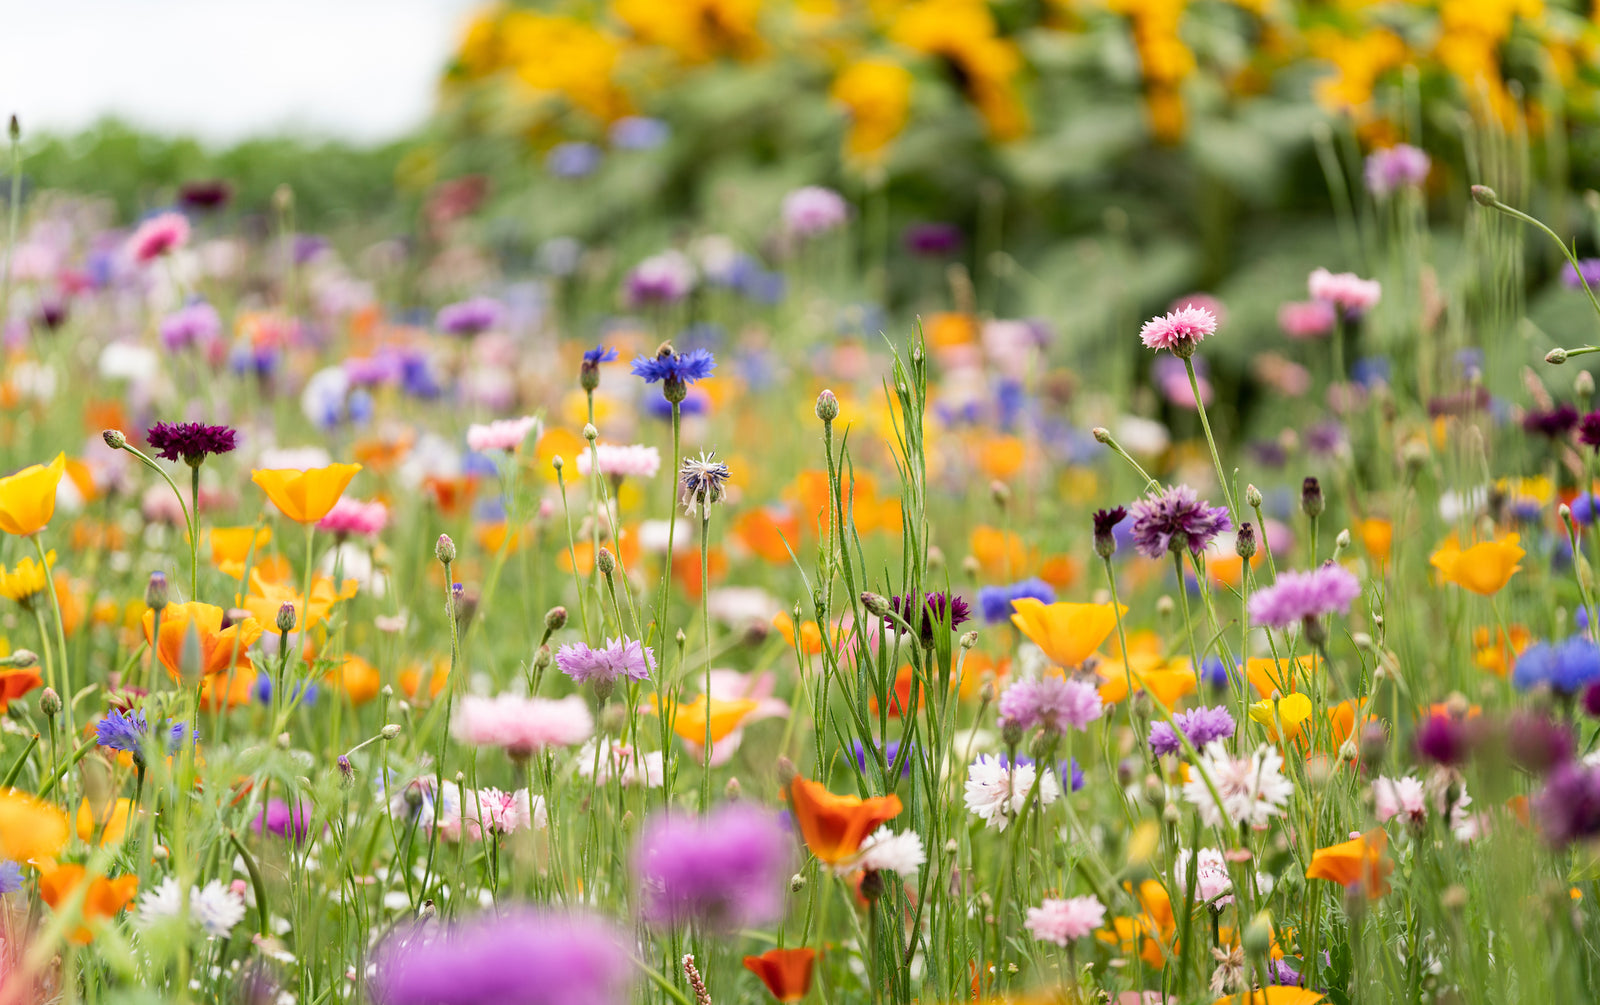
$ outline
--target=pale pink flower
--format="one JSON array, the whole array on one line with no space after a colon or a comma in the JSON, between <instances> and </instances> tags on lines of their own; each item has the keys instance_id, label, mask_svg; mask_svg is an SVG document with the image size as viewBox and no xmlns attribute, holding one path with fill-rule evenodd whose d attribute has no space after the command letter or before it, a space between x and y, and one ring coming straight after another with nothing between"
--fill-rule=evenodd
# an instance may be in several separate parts
<instances>
[{"instance_id":1,"label":"pale pink flower","mask_svg":"<svg viewBox=\"0 0 1600 1005\"><path fill-rule=\"evenodd\" d=\"M1336 319L1334 305L1329 301L1318 299L1304 302L1287 302L1281 305L1277 314L1278 325L1285 335L1291 339L1304 340L1323 337L1330 333Z\"/></svg>"},{"instance_id":2,"label":"pale pink flower","mask_svg":"<svg viewBox=\"0 0 1600 1005\"><path fill-rule=\"evenodd\" d=\"M1224 323L1227 318L1226 310L1222 302L1212 295L1205 293L1194 293L1177 298L1169 304L1169 310L1177 310L1185 308L1191 308L1204 309L1213 315L1218 325Z\"/></svg>"},{"instance_id":3,"label":"pale pink flower","mask_svg":"<svg viewBox=\"0 0 1600 1005\"><path fill-rule=\"evenodd\" d=\"M470 450L479 453L491 450L516 451L530 434L539 427L539 418L532 416L524 416L516 419L494 421L487 425L473 424L468 428L467 441Z\"/></svg>"},{"instance_id":4,"label":"pale pink flower","mask_svg":"<svg viewBox=\"0 0 1600 1005\"><path fill-rule=\"evenodd\" d=\"M661 463L659 451L655 446L596 443L594 451L584 450L577 455L577 468L580 476L588 477L593 469L593 462L597 454L601 474L614 478L633 477L648 478L653 477L658 473Z\"/></svg>"},{"instance_id":5,"label":"pale pink flower","mask_svg":"<svg viewBox=\"0 0 1600 1005\"><path fill-rule=\"evenodd\" d=\"M385 504L376 500L368 502L342 497L317 525L319 529L338 535L375 538L386 527L389 514Z\"/></svg>"},{"instance_id":6,"label":"pale pink flower","mask_svg":"<svg viewBox=\"0 0 1600 1005\"><path fill-rule=\"evenodd\" d=\"M661 751L640 752L635 748L608 738L598 748L592 739L575 754L575 762L580 776L593 779L597 784L607 784L615 777L623 786L641 785L653 788L660 788L664 780L664 759Z\"/></svg>"},{"instance_id":7,"label":"pale pink flower","mask_svg":"<svg viewBox=\"0 0 1600 1005\"><path fill-rule=\"evenodd\" d=\"M594 724L585 700L575 695L558 700L520 697L509 693L493 697L470 695L463 698L452 724L452 731L459 741L477 746L496 746L504 749L514 758L524 758L547 747L577 745L593 735Z\"/></svg>"},{"instance_id":8,"label":"pale pink flower","mask_svg":"<svg viewBox=\"0 0 1600 1005\"><path fill-rule=\"evenodd\" d=\"M1330 273L1326 268L1318 268L1311 273L1308 279L1308 287L1311 297L1315 300L1326 302L1336 308L1347 318L1358 317L1374 307L1381 298L1381 283L1377 280L1364 280L1353 273Z\"/></svg>"},{"instance_id":9,"label":"pale pink flower","mask_svg":"<svg viewBox=\"0 0 1600 1005\"><path fill-rule=\"evenodd\" d=\"M1174 878L1178 891L1188 890L1188 870L1190 862L1198 858L1198 867L1195 878L1195 900L1200 903L1210 902L1217 898L1214 906L1219 909L1234 901L1230 894L1232 883L1226 859L1221 851L1215 848L1202 847L1196 857L1189 849L1180 849L1174 858Z\"/></svg>"},{"instance_id":10,"label":"pale pink flower","mask_svg":"<svg viewBox=\"0 0 1600 1005\"><path fill-rule=\"evenodd\" d=\"M1211 312L1203 307L1186 306L1147 321L1141 328L1140 337L1146 347L1157 350L1168 349L1180 355L1188 355L1207 337L1215 333L1218 319Z\"/></svg>"},{"instance_id":11,"label":"pale pink flower","mask_svg":"<svg viewBox=\"0 0 1600 1005\"><path fill-rule=\"evenodd\" d=\"M139 226L128 241L128 251L137 263L145 263L183 247L188 241L190 230L187 219L179 213L167 212L148 219Z\"/></svg>"},{"instance_id":12,"label":"pale pink flower","mask_svg":"<svg viewBox=\"0 0 1600 1005\"><path fill-rule=\"evenodd\" d=\"M464 823L473 831L504 835L528 828L543 829L547 824L547 815L542 797L531 800L526 788L507 792L490 786L473 791L467 791L462 794L461 816Z\"/></svg>"},{"instance_id":13,"label":"pale pink flower","mask_svg":"<svg viewBox=\"0 0 1600 1005\"><path fill-rule=\"evenodd\" d=\"M1379 822L1386 822L1396 816L1403 815L1412 823L1421 824L1427 817L1427 801L1423 783L1413 776L1406 776L1399 779L1381 777L1374 781L1372 788L1374 799L1375 814Z\"/></svg>"},{"instance_id":14,"label":"pale pink flower","mask_svg":"<svg viewBox=\"0 0 1600 1005\"><path fill-rule=\"evenodd\" d=\"M1045 899L1038 908L1028 908L1025 926L1036 939L1065 947L1077 939L1087 936L1104 924L1106 909L1096 897L1091 895L1064 899Z\"/></svg>"}]
</instances>

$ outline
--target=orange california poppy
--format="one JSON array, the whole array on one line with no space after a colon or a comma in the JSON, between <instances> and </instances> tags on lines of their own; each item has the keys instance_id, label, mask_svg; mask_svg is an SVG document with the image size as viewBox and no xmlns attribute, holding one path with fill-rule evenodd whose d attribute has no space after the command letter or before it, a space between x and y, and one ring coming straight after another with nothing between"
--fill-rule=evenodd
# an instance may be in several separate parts
<instances>
[{"instance_id":1,"label":"orange california poppy","mask_svg":"<svg viewBox=\"0 0 1600 1005\"><path fill-rule=\"evenodd\" d=\"M925 696L920 685L916 680L915 670L911 664L904 664L897 670L889 699L889 716L896 719L903 718L907 708L913 716L919 708ZM878 714L880 705L876 696L872 694L868 699L870 712L874 715Z\"/></svg>"},{"instance_id":2,"label":"orange california poppy","mask_svg":"<svg viewBox=\"0 0 1600 1005\"><path fill-rule=\"evenodd\" d=\"M423 488L442 514L446 516L455 516L464 512L474 497L478 479L471 476L439 476L431 475L424 478Z\"/></svg>"},{"instance_id":3,"label":"orange california poppy","mask_svg":"<svg viewBox=\"0 0 1600 1005\"><path fill-rule=\"evenodd\" d=\"M327 676L328 682L342 689L353 705L361 705L376 697L382 686L381 676L378 670L371 664L357 655L347 654L340 669L329 672Z\"/></svg>"},{"instance_id":4,"label":"orange california poppy","mask_svg":"<svg viewBox=\"0 0 1600 1005\"><path fill-rule=\"evenodd\" d=\"M1106 640L1116 628L1119 612L1109 604L1056 603L1047 605L1036 599L1024 597L1013 601L1012 621L1021 632L1042 649L1051 662L1063 668L1074 668L1083 664Z\"/></svg>"},{"instance_id":5,"label":"orange california poppy","mask_svg":"<svg viewBox=\"0 0 1600 1005\"><path fill-rule=\"evenodd\" d=\"M36 668L0 670L0 713L7 711L10 701L42 686L43 681Z\"/></svg>"},{"instance_id":6,"label":"orange california poppy","mask_svg":"<svg viewBox=\"0 0 1600 1005\"><path fill-rule=\"evenodd\" d=\"M741 726L745 719L759 707L760 702L749 699L722 699L700 695L695 698L678 704L671 724L674 733L688 742L698 745L705 743L708 715L710 722L710 733L713 743L722 740Z\"/></svg>"},{"instance_id":7,"label":"orange california poppy","mask_svg":"<svg viewBox=\"0 0 1600 1005\"><path fill-rule=\"evenodd\" d=\"M798 1002L805 998L810 989L816 952L809 948L787 949L776 948L757 956L744 956L742 965L760 978L777 1001L787 1003Z\"/></svg>"},{"instance_id":8,"label":"orange california poppy","mask_svg":"<svg viewBox=\"0 0 1600 1005\"><path fill-rule=\"evenodd\" d=\"M198 602L167 605L162 612L159 642L153 638L155 613L148 610L141 619L146 642L152 645L160 662L175 679L181 678L182 666L181 661L185 639L193 625L200 644L200 671L207 676L226 672L234 667L249 668L253 666L246 650L262 635L262 625L254 618L246 618L222 629L224 613L221 607Z\"/></svg>"},{"instance_id":9,"label":"orange california poppy","mask_svg":"<svg viewBox=\"0 0 1600 1005\"><path fill-rule=\"evenodd\" d=\"M862 841L880 826L900 813L903 805L896 795L865 799L855 796L832 794L822 784L796 775L789 787L790 801L796 823L808 847L818 859L831 865L839 865L854 857Z\"/></svg>"},{"instance_id":10,"label":"orange california poppy","mask_svg":"<svg viewBox=\"0 0 1600 1005\"><path fill-rule=\"evenodd\" d=\"M1045 557L1040 566L1038 576L1059 591L1064 591L1072 587L1081 575L1081 563L1070 555L1058 554Z\"/></svg>"},{"instance_id":11,"label":"orange california poppy","mask_svg":"<svg viewBox=\"0 0 1600 1005\"><path fill-rule=\"evenodd\" d=\"M65 470L65 454L60 454L48 465L31 465L11 475L0 479L0 530L12 535L25 536L35 534L44 528L54 515L57 489Z\"/></svg>"},{"instance_id":12,"label":"orange california poppy","mask_svg":"<svg viewBox=\"0 0 1600 1005\"><path fill-rule=\"evenodd\" d=\"M211 675L205 678L201 686L201 706L209 711L220 711L249 705L254 700L256 684L260 676L259 672L251 666L241 666L232 671Z\"/></svg>"},{"instance_id":13,"label":"orange california poppy","mask_svg":"<svg viewBox=\"0 0 1600 1005\"><path fill-rule=\"evenodd\" d=\"M1018 579L1027 575L1035 558L1021 536L1013 532L981 524L973 529L969 538L969 549L984 574L995 578Z\"/></svg>"},{"instance_id":14,"label":"orange california poppy","mask_svg":"<svg viewBox=\"0 0 1600 1005\"><path fill-rule=\"evenodd\" d=\"M54 910L69 901L87 880L88 886L81 908L82 919L90 924L113 917L130 903L137 892L139 878L135 875L125 875L113 880L98 875L88 880L83 866L74 864L59 866L40 875L39 882L40 895ZM92 933L88 927L80 926L71 935L72 940L80 944L88 944L92 939Z\"/></svg>"},{"instance_id":15,"label":"orange california poppy","mask_svg":"<svg viewBox=\"0 0 1600 1005\"><path fill-rule=\"evenodd\" d=\"M1357 533L1366 551L1380 567L1386 564L1391 552L1394 530L1393 525L1389 520L1378 518L1366 518L1357 522Z\"/></svg>"},{"instance_id":16,"label":"orange california poppy","mask_svg":"<svg viewBox=\"0 0 1600 1005\"><path fill-rule=\"evenodd\" d=\"M408 699L414 701L418 700L418 693L424 671L428 669L424 664L414 664L400 671L398 679L401 689ZM450 668L448 659L436 659L431 666L431 673L428 684L428 699L436 698L443 690L448 681Z\"/></svg>"},{"instance_id":17,"label":"orange california poppy","mask_svg":"<svg viewBox=\"0 0 1600 1005\"><path fill-rule=\"evenodd\" d=\"M799 549L800 520L790 511L781 505L748 509L735 521L732 530L734 537L752 552L766 562L782 565L792 562L791 549Z\"/></svg>"},{"instance_id":18,"label":"orange california poppy","mask_svg":"<svg viewBox=\"0 0 1600 1005\"><path fill-rule=\"evenodd\" d=\"M1317 1005L1326 1001L1324 994L1310 989L1285 985L1276 985L1217 999L1212 1005Z\"/></svg>"},{"instance_id":19,"label":"orange california poppy","mask_svg":"<svg viewBox=\"0 0 1600 1005\"><path fill-rule=\"evenodd\" d=\"M361 470L360 464L334 464L303 471L291 469L257 469L252 471L252 481L262 488L277 508L290 519L303 524L314 523L322 519L338 501L354 475Z\"/></svg>"},{"instance_id":20,"label":"orange california poppy","mask_svg":"<svg viewBox=\"0 0 1600 1005\"><path fill-rule=\"evenodd\" d=\"M29 794L13 789L2 789L0 793L0 857L18 862L51 860L60 853L70 836L67 817L60 809Z\"/></svg>"},{"instance_id":21,"label":"orange california poppy","mask_svg":"<svg viewBox=\"0 0 1600 1005\"><path fill-rule=\"evenodd\" d=\"M414 440L414 435L408 430L404 430L391 437L370 437L359 440L352 446L352 452L357 462L380 473L390 470L399 464L409 452Z\"/></svg>"},{"instance_id":22,"label":"orange california poppy","mask_svg":"<svg viewBox=\"0 0 1600 1005\"><path fill-rule=\"evenodd\" d=\"M1291 660L1268 657L1250 658L1246 665L1246 675L1262 698L1269 698L1274 691L1285 694L1303 690L1315 666L1315 656L1303 655Z\"/></svg>"},{"instance_id":23,"label":"orange california poppy","mask_svg":"<svg viewBox=\"0 0 1600 1005\"><path fill-rule=\"evenodd\" d=\"M1306 874L1308 879L1323 879L1338 883L1348 888L1359 884L1369 899L1376 899L1389 891L1386 878L1394 866L1385 855L1387 835L1383 829L1375 828L1348 841L1316 850Z\"/></svg>"}]
</instances>

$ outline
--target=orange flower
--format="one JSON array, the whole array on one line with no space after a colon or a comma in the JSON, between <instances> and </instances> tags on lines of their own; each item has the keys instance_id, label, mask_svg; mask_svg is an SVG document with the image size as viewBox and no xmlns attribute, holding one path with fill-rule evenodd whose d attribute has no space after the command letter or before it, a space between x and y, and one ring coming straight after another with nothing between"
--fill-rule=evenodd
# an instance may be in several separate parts
<instances>
[{"instance_id":1,"label":"orange flower","mask_svg":"<svg viewBox=\"0 0 1600 1005\"><path fill-rule=\"evenodd\" d=\"M1068 555L1061 554L1046 557L1040 567L1038 573L1039 577L1059 591L1065 591L1075 583L1081 574L1079 561Z\"/></svg>"},{"instance_id":2,"label":"orange flower","mask_svg":"<svg viewBox=\"0 0 1600 1005\"><path fill-rule=\"evenodd\" d=\"M1306 874L1308 879L1324 879L1349 887L1359 884L1370 899L1377 899L1390 890L1385 879L1394 866L1385 856L1387 833L1379 827L1345 842L1316 850Z\"/></svg>"},{"instance_id":3,"label":"orange flower","mask_svg":"<svg viewBox=\"0 0 1600 1005\"><path fill-rule=\"evenodd\" d=\"M353 705L361 705L376 697L382 686L381 676L378 670L367 661L353 654L345 655L342 666L337 670L328 672L327 681L344 691Z\"/></svg>"},{"instance_id":4,"label":"orange flower","mask_svg":"<svg viewBox=\"0 0 1600 1005\"><path fill-rule=\"evenodd\" d=\"M380 473L393 469L408 453L413 443L414 435L408 430L403 430L392 437L370 437L357 441L352 448L353 455L359 463Z\"/></svg>"},{"instance_id":5,"label":"orange flower","mask_svg":"<svg viewBox=\"0 0 1600 1005\"><path fill-rule=\"evenodd\" d=\"M416 701L425 666L421 664L415 664L399 672L398 679L401 689L409 700ZM449 661L445 659L434 660L428 684L428 699L436 698L445 687L449 676Z\"/></svg>"},{"instance_id":6,"label":"orange flower","mask_svg":"<svg viewBox=\"0 0 1600 1005\"><path fill-rule=\"evenodd\" d=\"M766 562L785 565L791 561L790 549L798 548L800 520L785 507L759 507L745 512L734 522L733 535L747 548Z\"/></svg>"},{"instance_id":7,"label":"orange flower","mask_svg":"<svg viewBox=\"0 0 1600 1005\"><path fill-rule=\"evenodd\" d=\"M1498 629L1494 632L1496 644L1490 643L1490 629L1483 626L1476 627L1473 632L1474 662L1477 666L1503 678L1514 668L1516 659L1532 642L1532 636L1528 629L1519 623L1509 626L1509 639L1506 630Z\"/></svg>"},{"instance_id":8,"label":"orange flower","mask_svg":"<svg viewBox=\"0 0 1600 1005\"><path fill-rule=\"evenodd\" d=\"M1287 694L1302 690L1315 667L1315 658L1310 655L1303 655L1292 660L1267 657L1248 659L1246 666L1246 675L1261 697L1268 698L1275 690L1282 694Z\"/></svg>"},{"instance_id":9,"label":"orange flower","mask_svg":"<svg viewBox=\"0 0 1600 1005\"><path fill-rule=\"evenodd\" d=\"M1034 557L1021 537L1015 533L988 526L981 525L974 528L969 539L969 549L982 571L990 577L1013 579L1021 578L1032 564Z\"/></svg>"},{"instance_id":10,"label":"orange flower","mask_svg":"<svg viewBox=\"0 0 1600 1005\"><path fill-rule=\"evenodd\" d=\"M57 489L65 470L65 455L60 454L47 466L37 464L26 467L14 474L0 479L0 531L13 535L24 536L36 534L48 524L54 513Z\"/></svg>"},{"instance_id":11,"label":"orange flower","mask_svg":"<svg viewBox=\"0 0 1600 1005\"><path fill-rule=\"evenodd\" d=\"M0 857L18 862L51 860L58 855L68 840L69 830L66 814L53 805L14 789L0 790Z\"/></svg>"},{"instance_id":12,"label":"orange flower","mask_svg":"<svg viewBox=\"0 0 1600 1005\"><path fill-rule=\"evenodd\" d=\"M1054 665L1070 668L1082 665L1100 646L1115 629L1119 613L1109 604L1058 603L1047 605L1034 598L1019 598L1013 602L1012 620L1021 632L1041 648Z\"/></svg>"},{"instance_id":13,"label":"orange flower","mask_svg":"<svg viewBox=\"0 0 1600 1005\"><path fill-rule=\"evenodd\" d=\"M44 682L36 668L0 670L0 714L8 710L9 701L20 697L41 686Z\"/></svg>"},{"instance_id":14,"label":"orange flower","mask_svg":"<svg viewBox=\"0 0 1600 1005\"><path fill-rule=\"evenodd\" d=\"M246 651L262 633L262 625L254 618L248 618L222 629L224 613L220 607L198 602L167 605L162 612L159 642L153 637L155 613L147 610L141 622L146 640L155 650L158 660L176 680L183 674L181 660L185 639L192 625L200 641L200 672L207 676L224 673L236 667L248 669L254 667Z\"/></svg>"},{"instance_id":15,"label":"orange flower","mask_svg":"<svg viewBox=\"0 0 1600 1005\"><path fill-rule=\"evenodd\" d=\"M747 956L743 958L744 967L758 976L778 1001L788 1003L801 1001L810 990L815 952L809 948L789 949L776 948L758 956Z\"/></svg>"},{"instance_id":16,"label":"orange flower","mask_svg":"<svg viewBox=\"0 0 1600 1005\"><path fill-rule=\"evenodd\" d=\"M444 516L454 516L463 513L474 497L477 483L476 478L469 476L459 476L449 477L431 475L424 478L423 487Z\"/></svg>"},{"instance_id":17,"label":"orange flower","mask_svg":"<svg viewBox=\"0 0 1600 1005\"><path fill-rule=\"evenodd\" d=\"M822 635L820 627L813 621L805 621L800 626L799 642L802 653L809 655L816 655L822 653ZM792 649L796 642L794 621L789 613L781 611L773 618L773 624L783 636Z\"/></svg>"},{"instance_id":18,"label":"orange flower","mask_svg":"<svg viewBox=\"0 0 1600 1005\"><path fill-rule=\"evenodd\" d=\"M1326 1001L1325 995L1313 990L1293 986L1276 985L1217 999L1212 1005L1317 1005Z\"/></svg>"},{"instance_id":19,"label":"orange flower","mask_svg":"<svg viewBox=\"0 0 1600 1005\"><path fill-rule=\"evenodd\" d=\"M269 498L285 516L300 523L311 524L321 520L333 508L356 473L361 470L360 464L335 464L303 471L289 469L252 470L252 480L265 491Z\"/></svg>"},{"instance_id":20,"label":"orange flower","mask_svg":"<svg viewBox=\"0 0 1600 1005\"><path fill-rule=\"evenodd\" d=\"M1503 538L1479 542L1464 550L1460 548L1458 538L1452 534L1430 557L1430 564L1439 572L1441 579L1484 596L1490 596L1500 591L1520 568L1519 560L1527 554L1519 545L1520 535L1513 533Z\"/></svg>"},{"instance_id":21,"label":"orange flower","mask_svg":"<svg viewBox=\"0 0 1600 1005\"><path fill-rule=\"evenodd\" d=\"M81 906L81 917L90 924L112 918L129 904L137 892L138 878L134 875L126 875L113 880L98 875L89 880L82 865L70 864L59 866L42 874L39 880L40 896L54 909L58 909L72 899L87 881L88 887ZM72 941L87 945L92 939L92 933L88 927L79 926L71 935Z\"/></svg>"},{"instance_id":22,"label":"orange flower","mask_svg":"<svg viewBox=\"0 0 1600 1005\"><path fill-rule=\"evenodd\" d=\"M212 527L209 532L212 561L225 576L234 579L243 579L247 562L260 563L264 557L264 550L272 539L271 527L240 527Z\"/></svg>"},{"instance_id":23,"label":"orange flower","mask_svg":"<svg viewBox=\"0 0 1600 1005\"><path fill-rule=\"evenodd\" d=\"M1393 525L1389 520L1376 518L1366 518L1358 522L1357 531L1364 548L1380 567L1387 563L1391 553L1393 534Z\"/></svg>"},{"instance_id":24,"label":"orange flower","mask_svg":"<svg viewBox=\"0 0 1600 1005\"><path fill-rule=\"evenodd\" d=\"M914 701L913 694L915 679L915 669L909 664L904 664L897 671L889 698L889 714L891 718L899 719L905 715L905 709L910 709L911 714L915 714L924 696L921 689L916 688L918 696ZM878 715L879 703L875 695L869 697L869 710L874 715Z\"/></svg>"},{"instance_id":25,"label":"orange flower","mask_svg":"<svg viewBox=\"0 0 1600 1005\"><path fill-rule=\"evenodd\" d=\"M796 775L789 787L789 797L796 823L809 849L822 862L836 866L854 857L862 841L881 825L899 814L903 806L896 795L868 799L831 793L820 783Z\"/></svg>"},{"instance_id":26,"label":"orange flower","mask_svg":"<svg viewBox=\"0 0 1600 1005\"><path fill-rule=\"evenodd\" d=\"M250 705L253 699L259 674L252 666L243 666L231 671L206 677L201 686L201 706L209 711L218 711Z\"/></svg>"}]
</instances>

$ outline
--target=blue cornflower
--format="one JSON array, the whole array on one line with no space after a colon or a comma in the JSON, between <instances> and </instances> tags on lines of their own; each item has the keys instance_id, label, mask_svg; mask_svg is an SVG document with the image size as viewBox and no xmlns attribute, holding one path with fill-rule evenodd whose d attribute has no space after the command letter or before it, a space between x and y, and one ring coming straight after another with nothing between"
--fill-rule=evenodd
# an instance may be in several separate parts
<instances>
[{"instance_id":1,"label":"blue cornflower","mask_svg":"<svg viewBox=\"0 0 1600 1005\"><path fill-rule=\"evenodd\" d=\"M1558 644L1553 645L1543 642L1532 645L1518 656L1512 678L1513 685L1520 690L1527 690L1543 685L1564 696L1573 695L1600 679L1600 647L1580 636L1574 636Z\"/></svg>"},{"instance_id":2,"label":"blue cornflower","mask_svg":"<svg viewBox=\"0 0 1600 1005\"><path fill-rule=\"evenodd\" d=\"M1219 690L1229 689L1231 676L1228 669L1220 658L1213 656L1208 656L1202 661L1201 670L1201 679L1203 683L1212 688Z\"/></svg>"},{"instance_id":3,"label":"blue cornflower","mask_svg":"<svg viewBox=\"0 0 1600 1005\"><path fill-rule=\"evenodd\" d=\"M1082 789L1085 782L1085 775L1079 763L1075 758L1059 762L1058 769L1063 785L1069 792L1076 792Z\"/></svg>"},{"instance_id":4,"label":"blue cornflower","mask_svg":"<svg viewBox=\"0 0 1600 1005\"><path fill-rule=\"evenodd\" d=\"M899 757L901 745L899 741L890 741L880 748L875 747L875 755L881 748L881 757L886 768L891 768ZM852 740L852 746L858 766L864 773L867 769L868 755L866 747L858 740ZM909 777L912 761L918 754L917 746L913 743L901 767L901 777Z\"/></svg>"},{"instance_id":5,"label":"blue cornflower","mask_svg":"<svg viewBox=\"0 0 1600 1005\"><path fill-rule=\"evenodd\" d=\"M119 751L134 752L141 750L144 736L148 731L148 724L143 710L128 712L112 709L96 723L98 745Z\"/></svg>"},{"instance_id":6,"label":"blue cornflower","mask_svg":"<svg viewBox=\"0 0 1600 1005\"><path fill-rule=\"evenodd\" d=\"M258 676L253 691L255 699L266 706L271 704L273 692L273 682L270 675L263 673ZM296 684L291 688L290 695L291 703L304 692L304 697L300 704L307 706L314 705L318 696L319 690L317 684Z\"/></svg>"},{"instance_id":7,"label":"blue cornflower","mask_svg":"<svg viewBox=\"0 0 1600 1005\"><path fill-rule=\"evenodd\" d=\"M1008 621L1013 611L1013 602L1018 599L1029 598L1037 599L1046 604L1055 603L1057 598L1054 589L1044 581L1034 578L1007 585L983 587L979 590L977 600L983 620L990 625Z\"/></svg>"},{"instance_id":8,"label":"blue cornflower","mask_svg":"<svg viewBox=\"0 0 1600 1005\"><path fill-rule=\"evenodd\" d=\"M0 861L0 895L8 894L21 889L24 885L20 865L14 861Z\"/></svg>"},{"instance_id":9,"label":"blue cornflower","mask_svg":"<svg viewBox=\"0 0 1600 1005\"><path fill-rule=\"evenodd\" d=\"M616 349L602 345L598 345L593 349L585 351L583 355L583 364L587 366L614 361L619 357Z\"/></svg>"},{"instance_id":10,"label":"blue cornflower","mask_svg":"<svg viewBox=\"0 0 1600 1005\"><path fill-rule=\"evenodd\" d=\"M660 382L664 398L670 402L682 402L687 395L687 388L697 381L711 376L716 364L713 354L709 350L702 348L679 354L669 344L663 346L654 357L640 356L632 362L631 372L649 384Z\"/></svg>"}]
</instances>

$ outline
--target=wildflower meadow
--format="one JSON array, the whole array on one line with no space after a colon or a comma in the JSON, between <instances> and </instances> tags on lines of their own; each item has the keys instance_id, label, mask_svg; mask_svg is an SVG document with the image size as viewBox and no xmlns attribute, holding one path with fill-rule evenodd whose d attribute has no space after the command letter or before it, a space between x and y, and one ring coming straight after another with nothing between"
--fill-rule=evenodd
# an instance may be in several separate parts
<instances>
[{"instance_id":1,"label":"wildflower meadow","mask_svg":"<svg viewBox=\"0 0 1600 1005\"><path fill-rule=\"evenodd\" d=\"M1043 1003L1341 1005L1585 1002L1600 999L1600 396L1590 361L1600 349L1596 22L1554 3L891 2L619 1L558 11L503 3L474 17L441 81L438 117L392 158L392 190L376 197L337 148L115 171L64 170L65 143L9 123L0 239L0 1004L486 1005Z\"/></svg>"}]
</instances>

